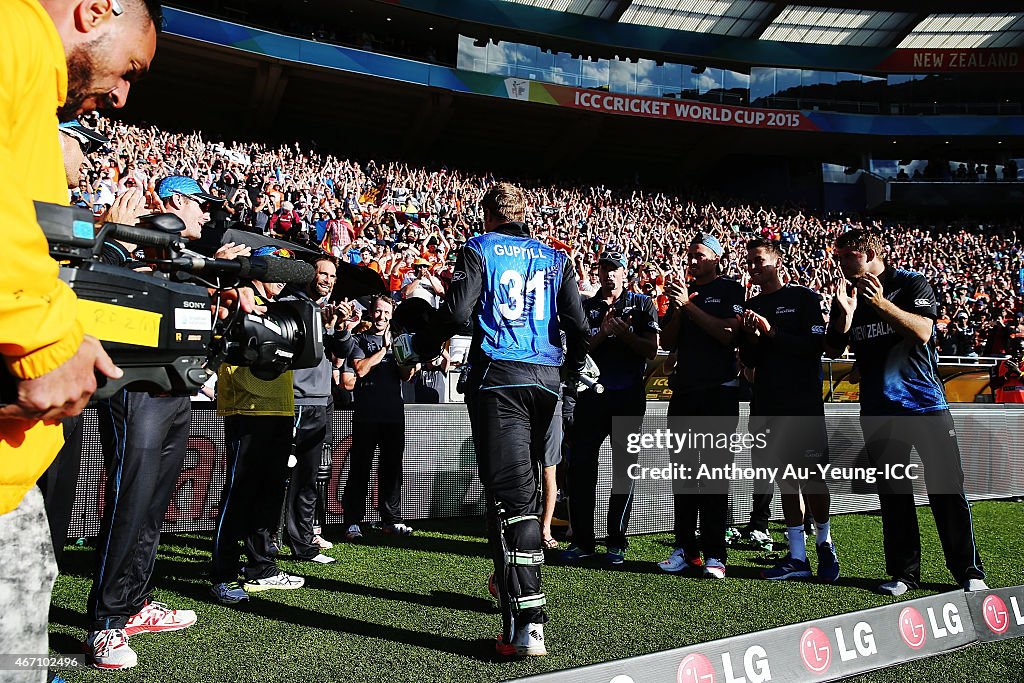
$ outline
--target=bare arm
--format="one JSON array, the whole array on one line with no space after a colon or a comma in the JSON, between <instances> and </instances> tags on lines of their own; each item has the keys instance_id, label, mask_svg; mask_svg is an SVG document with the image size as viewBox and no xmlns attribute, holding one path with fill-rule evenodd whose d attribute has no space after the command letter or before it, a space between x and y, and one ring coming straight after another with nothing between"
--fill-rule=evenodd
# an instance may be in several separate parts
<instances>
[{"instance_id":1,"label":"bare arm","mask_svg":"<svg viewBox=\"0 0 1024 683\"><path fill-rule=\"evenodd\" d=\"M353 366L358 377L364 377L375 367L381 362L386 354L388 348L387 344L373 354L365 358L359 359L353 359Z\"/></svg>"},{"instance_id":2,"label":"bare arm","mask_svg":"<svg viewBox=\"0 0 1024 683\"><path fill-rule=\"evenodd\" d=\"M724 346L728 346L733 344L737 336L739 325L736 318L718 318L707 313L691 303L688 303L682 307L682 314L687 315L703 330Z\"/></svg>"},{"instance_id":3,"label":"bare arm","mask_svg":"<svg viewBox=\"0 0 1024 683\"><path fill-rule=\"evenodd\" d=\"M908 312L896 306L891 302L883 298L881 303L875 306L881 318L890 324L896 332L905 338L918 343L925 344L930 340L933 326L933 321L927 317Z\"/></svg>"},{"instance_id":4,"label":"bare arm","mask_svg":"<svg viewBox=\"0 0 1024 683\"><path fill-rule=\"evenodd\" d=\"M901 309L884 296L883 288L877 276L868 274L858 280L858 287L861 291L862 295L878 312L880 317L891 325L896 332L905 338L916 343L926 344L931 338L933 327L933 322L930 318Z\"/></svg>"},{"instance_id":5,"label":"bare arm","mask_svg":"<svg viewBox=\"0 0 1024 683\"><path fill-rule=\"evenodd\" d=\"M545 545L552 547L557 547L557 542L552 538L551 528L556 502L558 488L556 480L556 466L551 466L543 468L543 484L544 504L542 520L542 535ZM556 415L554 419L561 419L561 416Z\"/></svg>"},{"instance_id":6,"label":"bare arm","mask_svg":"<svg viewBox=\"0 0 1024 683\"><path fill-rule=\"evenodd\" d=\"M624 334L620 336L623 342L632 350L643 357L649 360L656 357L658 348L658 335L655 331L644 330L639 333L634 332L627 329Z\"/></svg>"}]
</instances>

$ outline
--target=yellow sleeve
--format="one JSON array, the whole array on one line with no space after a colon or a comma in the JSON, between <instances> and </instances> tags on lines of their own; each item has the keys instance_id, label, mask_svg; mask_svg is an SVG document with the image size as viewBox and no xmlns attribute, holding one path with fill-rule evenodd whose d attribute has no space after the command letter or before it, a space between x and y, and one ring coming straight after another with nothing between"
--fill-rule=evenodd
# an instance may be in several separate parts
<instances>
[{"instance_id":1,"label":"yellow sleeve","mask_svg":"<svg viewBox=\"0 0 1024 683\"><path fill-rule=\"evenodd\" d=\"M18 378L31 379L56 369L76 352L84 333L77 319L77 300L70 288L58 279L58 265L49 256L46 240L35 219L34 200L66 204L66 180L57 134L56 104L64 101L67 78L65 58L59 35L45 11L33 0L5 0L5 19L0 25L0 188L0 240L5 254L0 272L0 352L9 370Z\"/></svg>"}]
</instances>

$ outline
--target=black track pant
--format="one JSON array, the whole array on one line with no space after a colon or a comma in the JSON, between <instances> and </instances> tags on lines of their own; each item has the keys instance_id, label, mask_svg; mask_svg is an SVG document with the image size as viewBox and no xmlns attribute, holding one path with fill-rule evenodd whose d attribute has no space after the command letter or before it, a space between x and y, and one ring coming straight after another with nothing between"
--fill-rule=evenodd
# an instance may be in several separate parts
<instances>
[{"instance_id":1,"label":"black track pant","mask_svg":"<svg viewBox=\"0 0 1024 683\"><path fill-rule=\"evenodd\" d=\"M725 562L727 554L725 536L728 519L729 497L729 481L725 479L695 481L691 480L673 479L674 505L675 546L683 548L690 557L702 549L706 558L717 558ZM693 433L732 434L737 426L739 411L738 389L734 387L714 387L695 392L674 391L668 409L669 427L677 433ZM727 449L706 448L700 449L688 448L672 459L690 468L690 474L695 476L700 465L707 465L712 468L732 465L734 454ZM700 524L700 547L696 540L698 519Z\"/></svg>"},{"instance_id":2,"label":"black track pant","mask_svg":"<svg viewBox=\"0 0 1024 683\"><path fill-rule=\"evenodd\" d=\"M127 619L138 612L150 598L153 588L153 574L161 527L185 459L192 406L188 397L153 397L145 393L123 391L98 405L99 428L107 475L104 508L96 554L97 564L87 607L91 630L123 628Z\"/></svg>"},{"instance_id":3,"label":"black track pant","mask_svg":"<svg viewBox=\"0 0 1024 683\"><path fill-rule=\"evenodd\" d=\"M502 508L504 519L525 515L540 516L542 512L540 471L544 459L545 437L553 417L557 400L557 378L552 392L536 386L523 386L476 390L466 395L481 482L486 492L488 538L497 577L502 575L506 567L497 510ZM522 522L508 526L504 534L504 543L509 549L524 552L542 550L540 523ZM514 597L541 594L540 566L515 566L508 573L508 592ZM544 623L548 619L542 607L531 607L510 615L515 623Z\"/></svg>"},{"instance_id":4,"label":"black track pant","mask_svg":"<svg viewBox=\"0 0 1024 683\"><path fill-rule=\"evenodd\" d=\"M311 559L319 554L320 548L312 543L314 522L317 500L317 477L323 455L323 450L328 434L328 409L326 405L320 406L302 405L295 408L294 436L296 464L291 473L286 505L286 529L288 544L294 556L304 559Z\"/></svg>"},{"instance_id":5,"label":"black track pant","mask_svg":"<svg viewBox=\"0 0 1024 683\"><path fill-rule=\"evenodd\" d=\"M63 419L64 444L53 462L37 483L42 493L56 561L60 565L66 541L75 500L82 453L83 423L82 415Z\"/></svg>"},{"instance_id":6,"label":"black track pant","mask_svg":"<svg viewBox=\"0 0 1024 683\"><path fill-rule=\"evenodd\" d=\"M568 475L569 505L574 544L587 551L593 551L595 544L595 528L594 517L601 445L608 436L612 435L612 477L613 485L607 513L607 535L606 544L610 547L627 548L626 533L632 506L635 480L628 478L628 468L637 462L637 455L628 454L626 435L640 431L646 408L646 393L643 383L624 390L608 390L601 394L588 390L579 394L574 414L573 450ZM613 430L613 418L620 418L614 423L619 429Z\"/></svg>"},{"instance_id":7,"label":"black track pant","mask_svg":"<svg viewBox=\"0 0 1024 683\"><path fill-rule=\"evenodd\" d=\"M375 449L379 444L380 452L377 472L379 511L381 521L385 523L402 523L401 508L401 489L403 478L402 462L405 443L405 422L376 422L354 421L352 427L352 440L349 453L350 468L343 495L344 521L345 526L361 523L366 515L369 482Z\"/></svg>"},{"instance_id":8,"label":"black track pant","mask_svg":"<svg viewBox=\"0 0 1024 683\"><path fill-rule=\"evenodd\" d=\"M240 542L244 542L246 561L243 572L246 579L265 578L279 574L274 555L270 552L271 541L285 496L285 482L288 476L287 464L292 442L292 418L285 416L260 416L237 415L225 417L225 442L227 450L226 477L220 503L213 543L211 579L214 584L236 580L239 574Z\"/></svg>"},{"instance_id":9,"label":"black track pant","mask_svg":"<svg viewBox=\"0 0 1024 683\"><path fill-rule=\"evenodd\" d=\"M961 583L971 578L984 578L983 565L975 543L971 511L963 489L964 474L952 417L948 409L923 415L894 417L861 416L861 421L870 464L878 469L887 465L908 463L912 446L921 457L930 504L945 557L947 567L957 582ZM887 479L880 476L877 481L881 507L886 571L891 577L916 585L920 582L921 544L912 481Z\"/></svg>"}]
</instances>

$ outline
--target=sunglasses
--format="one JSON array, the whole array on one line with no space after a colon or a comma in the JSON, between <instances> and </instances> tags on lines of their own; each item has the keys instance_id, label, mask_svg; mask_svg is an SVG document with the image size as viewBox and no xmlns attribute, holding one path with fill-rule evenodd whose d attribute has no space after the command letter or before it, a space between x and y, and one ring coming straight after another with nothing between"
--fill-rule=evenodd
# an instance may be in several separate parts
<instances>
[{"instance_id":1,"label":"sunglasses","mask_svg":"<svg viewBox=\"0 0 1024 683\"><path fill-rule=\"evenodd\" d=\"M605 252L600 256L600 260L609 259L619 262L624 261L624 256L621 252L615 251L610 251L609 252Z\"/></svg>"},{"instance_id":2,"label":"sunglasses","mask_svg":"<svg viewBox=\"0 0 1024 683\"><path fill-rule=\"evenodd\" d=\"M75 140L78 144L83 154L87 156L103 149L104 145L97 141L89 139L77 133L65 130L60 131Z\"/></svg>"},{"instance_id":3,"label":"sunglasses","mask_svg":"<svg viewBox=\"0 0 1024 683\"><path fill-rule=\"evenodd\" d=\"M211 205L209 201L196 198L190 195L182 194L177 195L188 200L198 204L203 213L209 212Z\"/></svg>"}]
</instances>

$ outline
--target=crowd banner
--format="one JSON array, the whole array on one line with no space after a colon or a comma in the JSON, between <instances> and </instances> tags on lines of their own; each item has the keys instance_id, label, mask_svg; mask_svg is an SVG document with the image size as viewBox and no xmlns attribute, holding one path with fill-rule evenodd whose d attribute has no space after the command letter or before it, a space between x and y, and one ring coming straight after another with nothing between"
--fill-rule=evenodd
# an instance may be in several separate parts
<instances>
[{"instance_id":1,"label":"crowd banner","mask_svg":"<svg viewBox=\"0 0 1024 683\"><path fill-rule=\"evenodd\" d=\"M537 82L524 79L508 78L505 83L512 99L520 99L577 109L665 120L684 121L769 130L785 130L816 131L820 128L800 111L748 107L651 97L578 88Z\"/></svg>"},{"instance_id":2,"label":"crowd banner","mask_svg":"<svg viewBox=\"0 0 1024 683\"><path fill-rule=\"evenodd\" d=\"M766 683L771 680L792 683L813 683L835 680L955 650L989 640L1024 635L1020 620L1011 612L991 617L1003 632L993 637L988 625L980 624L982 606L1002 605L1012 597L1024 597L1024 586L965 594L960 590L746 634L676 649L519 679L520 683Z\"/></svg>"}]
</instances>

